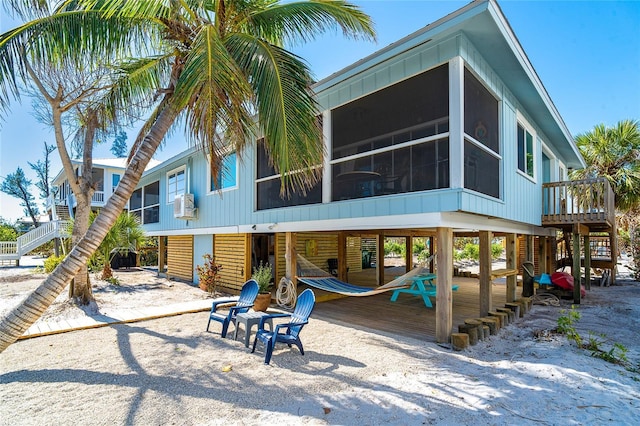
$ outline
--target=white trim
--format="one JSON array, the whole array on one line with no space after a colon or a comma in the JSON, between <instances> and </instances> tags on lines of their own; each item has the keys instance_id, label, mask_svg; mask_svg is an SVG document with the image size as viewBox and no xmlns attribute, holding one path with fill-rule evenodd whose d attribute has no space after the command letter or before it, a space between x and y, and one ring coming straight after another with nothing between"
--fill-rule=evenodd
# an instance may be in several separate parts
<instances>
[{"instance_id":1,"label":"white trim","mask_svg":"<svg viewBox=\"0 0 640 426\"><path fill-rule=\"evenodd\" d=\"M187 176L186 165L182 165L167 172L165 176L166 180L166 188L167 204L173 204L176 196L181 194L186 193L187 187ZM180 171L184 171L184 188L183 192L178 192L177 187L175 192L172 197L170 194L172 193L169 182L170 175L177 175Z\"/></svg>"},{"instance_id":2,"label":"white trim","mask_svg":"<svg viewBox=\"0 0 640 426\"><path fill-rule=\"evenodd\" d=\"M438 227L448 227L458 231L466 231L471 232L483 230L499 233L515 233L519 234L552 236L556 234L554 228L543 228L538 226L461 212L434 212L406 215L396 215L362 218L349 218L326 220L315 220L279 223L277 233L291 232L353 231L365 233L372 230L395 229L434 230ZM256 230L252 228L253 224L233 226L212 227L186 230L182 229L155 231L147 231L147 235L152 236L187 235L200 235L262 233L273 223L256 223Z\"/></svg>"},{"instance_id":3,"label":"white trim","mask_svg":"<svg viewBox=\"0 0 640 426\"><path fill-rule=\"evenodd\" d=\"M219 189L212 189L211 186L212 181L211 170L209 166L209 158L210 154L207 154L206 158L207 160L206 171L207 169L206 178L207 180L205 184L206 186L206 195L217 194L234 190L237 190L239 187L239 161L238 156L236 151L232 149L228 149L223 156L223 167L224 165L224 161L226 157L234 153L236 154L235 165L235 185Z\"/></svg>"},{"instance_id":4,"label":"white trim","mask_svg":"<svg viewBox=\"0 0 640 426\"><path fill-rule=\"evenodd\" d=\"M520 173L523 176L535 183L537 183L538 177L537 169L539 161L538 154L538 135L534 128L518 109L516 112L516 132L515 136L516 150L516 171ZM532 137L532 144L533 166L532 168L533 176L529 175L528 173L519 169L518 162L519 162L517 145L518 143L518 127L519 125L523 127L525 131L529 133ZM526 156L526 132L525 134L525 154ZM526 164L526 157L525 159L525 166Z\"/></svg>"},{"instance_id":5,"label":"white trim","mask_svg":"<svg viewBox=\"0 0 640 426\"><path fill-rule=\"evenodd\" d=\"M446 132L422 138L416 139L406 142L381 148L347 156L334 160L330 160L329 164L332 165L367 157L408 147L428 142L436 141L450 137L449 136L450 132Z\"/></svg>"},{"instance_id":6,"label":"white trim","mask_svg":"<svg viewBox=\"0 0 640 426\"><path fill-rule=\"evenodd\" d=\"M460 56L456 56L449 61L449 165L449 184L450 188L464 188L464 61Z\"/></svg>"},{"instance_id":7,"label":"white trim","mask_svg":"<svg viewBox=\"0 0 640 426\"><path fill-rule=\"evenodd\" d=\"M331 110L327 110L322 113L324 154L323 157L323 169L322 192L322 203L331 203L332 195L331 187L332 183L331 177L332 173L331 162L332 136L332 131Z\"/></svg>"}]
</instances>

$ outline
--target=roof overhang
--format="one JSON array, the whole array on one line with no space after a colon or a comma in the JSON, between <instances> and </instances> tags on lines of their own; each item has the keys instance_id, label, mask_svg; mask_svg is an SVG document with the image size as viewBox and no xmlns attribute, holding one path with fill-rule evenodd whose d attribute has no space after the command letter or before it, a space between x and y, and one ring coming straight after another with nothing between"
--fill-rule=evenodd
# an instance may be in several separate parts
<instances>
[{"instance_id":1,"label":"roof overhang","mask_svg":"<svg viewBox=\"0 0 640 426\"><path fill-rule=\"evenodd\" d=\"M427 43L431 45L448 38L457 33L463 33L478 51L517 99L527 113L549 140L545 141L555 146L568 168L584 168L585 163L569 131L504 15L495 0L476 0L433 23L320 81L313 86L316 93L320 93L381 63L401 53Z\"/></svg>"}]
</instances>

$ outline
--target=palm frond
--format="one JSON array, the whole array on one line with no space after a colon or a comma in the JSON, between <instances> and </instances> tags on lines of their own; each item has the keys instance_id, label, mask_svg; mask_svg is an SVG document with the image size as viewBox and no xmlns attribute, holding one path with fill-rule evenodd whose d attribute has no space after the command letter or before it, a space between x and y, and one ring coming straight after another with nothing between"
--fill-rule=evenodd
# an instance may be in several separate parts
<instances>
[{"instance_id":1,"label":"palm frond","mask_svg":"<svg viewBox=\"0 0 640 426\"><path fill-rule=\"evenodd\" d=\"M174 96L179 106L185 109L189 135L196 144L210 153L212 173L216 174L219 168L224 150L220 143L220 135L224 135L228 138L225 144L236 147L240 152L247 139L247 130L252 127L252 118L248 108L248 102L251 98L251 89L243 73L227 50L213 25L203 25L199 34L194 40L175 88Z\"/></svg>"},{"instance_id":2,"label":"palm frond","mask_svg":"<svg viewBox=\"0 0 640 426\"><path fill-rule=\"evenodd\" d=\"M246 34L234 34L226 40L227 47L238 63L249 77L254 93L260 128L264 133L265 143L275 168L282 176L282 193L286 194L294 188L300 188L304 192L319 180L321 169L316 166L322 164L323 152L322 133L317 121L318 107L310 91L311 78L308 68L301 59L288 51Z\"/></svg>"},{"instance_id":3,"label":"palm frond","mask_svg":"<svg viewBox=\"0 0 640 426\"><path fill-rule=\"evenodd\" d=\"M308 42L329 31L341 30L345 37L353 39L375 40L376 36L372 21L369 16L361 11L357 6L342 0L313 0L285 3L273 2L264 8L255 10L246 21L246 31L275 44L292 43Z\"/></svg>"}]
</instances>

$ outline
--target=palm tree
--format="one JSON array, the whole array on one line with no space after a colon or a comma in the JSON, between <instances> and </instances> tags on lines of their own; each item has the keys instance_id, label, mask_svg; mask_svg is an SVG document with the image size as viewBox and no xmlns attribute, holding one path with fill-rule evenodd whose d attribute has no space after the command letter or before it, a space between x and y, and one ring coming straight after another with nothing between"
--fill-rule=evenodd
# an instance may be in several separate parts
<instances>
[{"instance_id":1,"label":"palm tree","mask_svg":"<svg viewBox=\"0 0 640 426\"><path fill-rule=\"evenodd\" d=\"M126 252L136 248L143 243L145 236L144 230L142 228L138 217L128 212L122 212L118 217L115 223L109 230L98 249L99 257L103 263L102 278L104 280L112 277L111 261L117 252L122 251ZM96 216L91 217L94 221Z\"/></svg>"},{"instance_id":2,"label":"palm tree","mask_svg":"<svg viewBox=\"0 0 640 426\"><path fill-rule=\"evenodd\" d=\"M624 212L636 209L640 206L640 122L631 120L622 120L612 127L608 127L603 124L596 125L592 131L576 136L576 143L587 165L584 169L573 171L570 176L572 180L600 177L605 177L610 183L615 195L615 206L619 211Z\"/></svg>"},{"instance_id":3,"label":"palm tree","mask_svg":"<svg viewBox=\"0 0 640 426\"><path fill-rule=\"evenodd\" d=\"M309 188L319 179L319 172L313 166L322 163L321 133L316 120L317 106L310 90L311 76L305 62L284 48L285 42L306 41L329 29L340 27L346 37L375 38L370 19L355 6L340 0L318 0L284 3L273 0L188 0L177 2L154 0L126 1L78 0L61 9L51 18L26 25L0 36L0 100L5 107L9 94L18 92L18 77L25 73L14 73L14 66L20 66L19 45L25 43L35 43L34 56L42 63L66 54L63 60L79 60L108 49L134 47L135 53L151 53L120 65L121 78L105 103L114 110L130 103L134 99L155 95L159 100L135 143L128 166L117 189L86 233L56 270L20 305L0 320L0 352L9 346L43 313L74 275L96 250L126 204L150 159L173 124L181 117L186 120L189 137L208 153L213 176L217 175L225 151L229 145L239 153L260 134L263 138L274 166L282 176L282 193ZM145 29L146 39L135 38L141 28ZM70 37L64 28L71 28L78 33Z\"/></svg>"}]
</instances>

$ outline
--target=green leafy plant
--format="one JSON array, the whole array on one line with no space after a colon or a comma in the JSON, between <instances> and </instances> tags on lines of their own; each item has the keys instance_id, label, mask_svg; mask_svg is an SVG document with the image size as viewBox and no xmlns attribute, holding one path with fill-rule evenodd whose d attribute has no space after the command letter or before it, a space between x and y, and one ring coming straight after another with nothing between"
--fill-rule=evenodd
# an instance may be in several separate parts
<instances>
[{"instance_id":1,"label":"green leafy plant","mask_svg":"<svg viewBox=\"0 0 640 426\"><path fill-rule=\"evenodd\" d=\"M255 280L259 284L259 293L266 293L270 291L272 275L272 266L268 263L264 264L260 262L259 266L253 270L253 274L251 278Z\"/></svg>"},{"instance_id":2,"label":"green leafy plant","mask_svg":"<svg viewBox=\"0 0 640 426\"><path fill-rule=\"evenodd\" d=\"M570 311L562 310L560 311L561 315L557 321L557 331L562 334L566 335L568 339L573 341L579 346L577 347L582 347L582 339L581 337L575 328L574 324L581 318L580 314L575 308L573 304Z\"/></svg>"},{"instance_id":3,"label":"green leafy plant","mask_svg":"<svg viewBox=\"0 0 640 426\"><path fill-rule=\"evenodd\" d=\"M50 273L64 260L65 256L61 255L62 256L51 256L44 260L44 269L45 273Z\"/></svg>"},{"instance_id":4,"label":"green leafy plant","mask_svg":"<svg viewBox=\"0 0 640 426\"><path fill-rule=\"evenodd\" d=\"M599 358L611 363L622 365L626 365L628 362L627 352L628 354L628 348L619 343L615 343L607 350L602 347L607 343L606 336L601 334L597 335L590 332L588 341L584 346L584 348L591 351L591 356Z\"/></svg>"},{"instance_id":5,"label":"green leafy plant","mask_svg":"<svg viewBox=\"0 0 640 426\"><path fill-rule=\"evenodd\" d=\"M219 274L223 267L215 262L215 257L210 254L203 255L204 263L203 265L197 265L196 268L199 278L199 284L200 288L210 293L211 295L215 294L218 285L220 281L220 277Z\"/></svg>"},{"instance_id":6,"label":"green leafy plant","mask_svg":"<svg viewBox=\"0 0 640 426\"><path fill-rule=\"evenodd\" d=\"M120 286L121 284L119 278L115 276L111 276L111 277L105 279L105 281L109 282L110 284Z\"/></svg>"}]
</instances>

